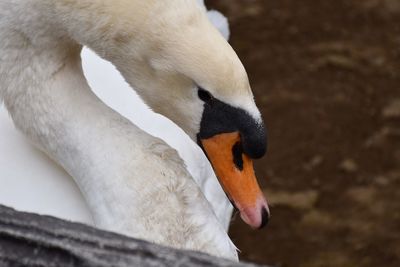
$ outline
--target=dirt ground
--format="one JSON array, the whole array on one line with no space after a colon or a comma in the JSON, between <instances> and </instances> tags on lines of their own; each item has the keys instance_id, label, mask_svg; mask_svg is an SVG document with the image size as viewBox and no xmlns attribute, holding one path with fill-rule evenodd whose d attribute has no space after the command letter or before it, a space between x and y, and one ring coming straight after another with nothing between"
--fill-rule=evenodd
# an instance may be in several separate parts
<instances>
[{"instance_id":1,"label":"dirt ground","mask_svg":"<svg viewBox=\"0 0 400 267\"><path fill-rule=\"evenodd\" d=\"M242 250L241 259L279 266L325 267L334 266L373 266L400 267L400 0L208 0L208 5L224 12L229 18L232 30L231 43L247 68L257 103L262 112L269 131L269 151L266 157L256 162L256 171L271 205L272 219L267 228L260 231L252 230L237 217L231 226L231 235L235 243Z\"/></svg>"}]
</instances>

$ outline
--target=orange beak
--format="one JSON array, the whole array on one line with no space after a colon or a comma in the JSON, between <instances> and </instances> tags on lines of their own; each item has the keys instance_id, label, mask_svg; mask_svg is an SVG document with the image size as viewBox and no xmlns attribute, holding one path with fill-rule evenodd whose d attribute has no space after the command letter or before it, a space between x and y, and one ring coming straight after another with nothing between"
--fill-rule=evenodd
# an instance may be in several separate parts
<instances>
[{"instance_id":1,"label":"orange beak","mask_svg":"<svg viewBox=\"0 0 400 267\"><path fill-rule=\"evenodd\" d=\"M241 139L238 132L226 133L216 135L210 138L201 140L202 145L217 175L222 186L230 199L240 212L241 217L246 223L255 228L261 228L267 224L269 217L269 211L267 203L257 182L255 175L252 161L247 155L242 152L241 145Z\"/></svg>"}]
</instances>

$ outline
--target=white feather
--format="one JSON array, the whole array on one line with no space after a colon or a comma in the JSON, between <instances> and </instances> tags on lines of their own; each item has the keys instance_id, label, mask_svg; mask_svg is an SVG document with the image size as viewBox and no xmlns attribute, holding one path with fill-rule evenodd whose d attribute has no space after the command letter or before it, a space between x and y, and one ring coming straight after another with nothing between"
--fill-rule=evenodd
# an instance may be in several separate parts
<instances>
[{"instance_id":1,"label":"white feather","mask_svg":"<svg viewBox=\"0 0 400 267\"><path fill-rule=\"evenodd\" d=\"M117 209L125 197L127 203L132 200L133 191L127 187L122 187L117 178L107 184L107 188L86 187L87 182L81 180L80 189L66 172L41 152L34 148L26 138L15 129L4 107L0 108L0 203L12 206L18 209L52 215L62 218L91 224L95 223L104 228L130 234L138 230L124 224L130 219L124 217L132 214L123 210ZM180 156L184 159L190 173L210 203L221 224L227 229L232 208L220 186L204 154L182 130L166 118L151 111L127 84L113 66L96 56L88 50L83 51L83 64L89 83L96 93L106 104L150 134L163 139L172 147L178 150ZM205 215L209 205L201 201L195 204L191 199L190 201L201 212L187 215L192 220L205 227L201 231L204 245L210 240L217 240L217 248L211 247L198 249L223 256L236 258L236 251L223 229L218 226L210 227L213 215ZM26 40L14 39L14 33L4 31L7 21L1 19L2 14L19 6L12 0L8 0L0 4L0 36L4 37L3 42L0 41L0 51L7 51L5 62L15 61L21 64L36 64L29 58L20 59L20 54L15 54L9 49L9 45L23 45ZM161 156L165 161L156 164L177 164L177 170L183 165L173 151L158 141L147 136L137 129L136 138L148 139L154 154L158 149ZM210 19L226 38L230 35L227 20L220 13L213 11L208 14ZM185 184L180 196L190 199L198 194L196 187L189 181L175 184L171 181L175 191ZM109 206L103 206L94 211L97 202L105 201L93 196L109 190ZM32 73L41 72L40 68L47 69L63 67L51 64L58 55L48 53L51 60L47 66L36 65L40 69L29 69ZM162 243L166 241L157 236L152 236L144 229L135 236L145 238ZM13 112L14 106L20 103L8 103L8 107L16 121L25 121L19 117L26 115ZM9 91L7 86L1 93L9 99L19 99L15 91ZM59 97L64 94L69 98L73 92L53 92L50 85L48 93L50 97ZM81 163L72 158L66 160L64 168L70 171L74 169L72 165ZM15 74L12 68L0 70L0 77L7 78ZM138 174L150 175L144 162L140 161L134 166L143 166L143 170L138 171ZM147 220L154 216L150 206L141 211L142 217L148 213ZM64 151L58 151L56 142L53 157L64 155L74 156ZM41 39L44 46L52 46L52 40ZM21 79L22 87L35 86L35 79L26 85ZM40 143L43 136L30 136L36 143ZM89 208L81 193L82 189L87 200L90 193ZM97 143L108 142L119 144L114 139L103 140ZM90 141L95 145L95 139L81 143L85 148ZM79 85L84 82L78 79L70 83ZM116 217L120 216L121 225L115 225ZM115 151L124 154L125 145ZM167 199L161 200L160 205L165 201L175 201L166 195ZM179 247L181 240L176 240L176 244L169 244ZM182 176L190 177L182 168ZM102 216L99 220L99 214L111 214L112 216ZM115 119L120 120L117 115L109 115ZM109 170L100 170L100 176ZM86 111L79 111L84 118ZM87 173L81 173L80 176L86 177ZM112 198L119 196L118 202ZM88 92L88 101L92 101L90 96ZM109 163L102 159L98 162ZM80 128L74 131L80 134ZM102 152L92 151L96 155ZM36 51L31 50L26 56ZM85 110L90 113L90 106ZM26 126L19 124L20 129ZM19 87L17 83L12 86ZM169 156L164 159L164 154Z\"/></svg>"}]
</instances>

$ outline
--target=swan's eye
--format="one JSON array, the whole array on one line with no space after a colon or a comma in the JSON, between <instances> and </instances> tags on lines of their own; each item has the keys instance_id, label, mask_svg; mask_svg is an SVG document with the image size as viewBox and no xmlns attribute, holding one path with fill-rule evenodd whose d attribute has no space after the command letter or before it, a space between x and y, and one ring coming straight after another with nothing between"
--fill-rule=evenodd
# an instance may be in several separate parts
<instances>
[{"instance_id":1,"label":"swan's eye","mask_svg":"<svg viewBox=\"0 0 400 267\"><path fill-rule=\"evenodd\" d=\"M203 101L207 103L211 102L213 100L213 96L207 91L201 88L199 88L198 93L198 97Z\"/></svg>"}]
</instances>

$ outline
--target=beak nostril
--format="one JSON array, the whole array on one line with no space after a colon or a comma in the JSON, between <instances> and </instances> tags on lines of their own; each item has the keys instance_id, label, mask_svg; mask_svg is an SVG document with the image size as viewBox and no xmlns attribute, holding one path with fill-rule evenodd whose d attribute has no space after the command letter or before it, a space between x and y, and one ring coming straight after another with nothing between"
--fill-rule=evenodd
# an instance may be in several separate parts
<instances>
[{"instance_id":1,"label":"beak nostril","mask_svg":"<svg viewBox=\"0 0 400 267\"><path fill-rule=\"evenodd\" d=\"M240 142L236 142L232 148L233 160L235 165L238 170L243 171L243 167L244 161L243 163L243 158L242 153L243 155L243 150Z\"/></svg>"},{"instance_id":2,"label":"beak nostril","mask_svg":"<svg viewBox=\"0 0 400 267\"><path fill-rule=\"evenodd\" d=\"M264 207L262 207L261 214L262 212L261 217L262 217L261 224L258 229L260 229L264 227L268 224L270 216L270 215L266 208Z\"/></svg>"}]
</instances>

